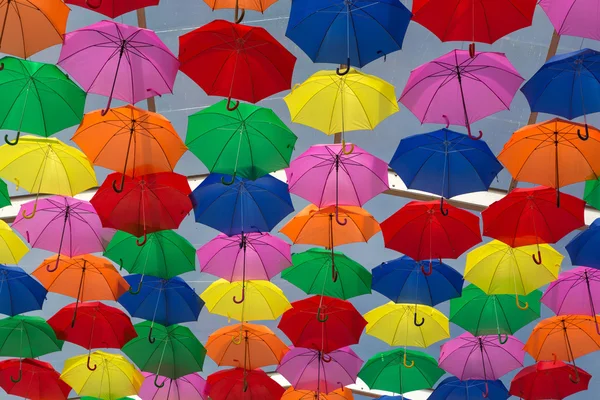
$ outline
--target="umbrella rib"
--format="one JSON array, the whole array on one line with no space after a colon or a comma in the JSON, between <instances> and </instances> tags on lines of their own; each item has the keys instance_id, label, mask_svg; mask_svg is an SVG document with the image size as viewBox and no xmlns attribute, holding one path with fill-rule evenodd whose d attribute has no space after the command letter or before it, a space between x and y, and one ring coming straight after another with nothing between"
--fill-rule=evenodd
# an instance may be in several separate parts
<instances>
[{"instance_id":1,"label":"umbrella rib","mask_svg":"<svg viewBox=\"0 0 600 400\"><path fill-rule=\"evenodd\" d=\"M66 104L76 118L81 119L76 111L72 107L70 102L69 102L64 98L62 94L61 94L53 88L42 81L38 79L33 79L33 83L36 93L38 93L38 99L40 104L40 108L43 114L42 104L41 99L37 85L38 83L42 85L52 92L62 100L63 100L64 104ZM75 84L74 86L78 88ZM45 126L45 122L44 120L44 124ZM46 130L47 132L47 127Z\"/></svg>"}]
</instances>

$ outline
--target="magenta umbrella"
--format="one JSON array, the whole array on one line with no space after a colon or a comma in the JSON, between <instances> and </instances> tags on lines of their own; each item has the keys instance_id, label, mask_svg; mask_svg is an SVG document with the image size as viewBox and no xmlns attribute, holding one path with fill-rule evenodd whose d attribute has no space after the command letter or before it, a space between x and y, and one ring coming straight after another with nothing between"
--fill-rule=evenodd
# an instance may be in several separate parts
<instances>
[{"instance_id":1,"label":"magenta umbrella","mask_svg":"<svg viewBox=\"0 0 600 400\"><path fill-rule=\"evenodd\" d=\"M600 40L600 26L598 23L598 16L600 13L600 5L597 0L540 0L539 3L559 35L566 35L592 39L595 40Z\"/></svg>"},{"instance_id":2,"label":"magenta umbrella","mask_svg":"<svg viewBox=\"0 0 600 400\"><path fill-rule=\"evenodd\" d=\"M104 251L116 230L103 228L100 220L93 206L88 202L64 196L53 196L45 199L31 201L22 205L12 227L27 239L28 243L33 247L58 253L55 267L46 266L48 272L54 272L58 266L61 254L72 257L84 254Z\"/></svg>"},{"instance_id":3,"label":"magenta umbrella","mask_svg":"<svg viewBox=\"0 0 600 400\"><path fill-rule=\"evenodd\" d=\"M320 208L335 205L360 206L382 192L389 189L388 178L388 166L386 162L374 156L357 146L352 145L352 151L348 154L344 153L342 143L332 145L314 145L290 163L290 167L286 169L289 191L311 202ZM339 225L344 225L348 222L339 221L336 206L336 219Z\"/></svg>"},{"instance_id":4,"label":"magenta umbrella","mask_svg":"<svg viewBox=\"0 0 600 400\"><path fill-rule=\"evenodd\" d=\"M141 399L164 400L208 400L208 386L206 380L196 373L186 375L177 379L172 379L145 372L141 372L145 378L138 395ZM155 384L155 378L161 385L157 387Z\"/></svg>"},{"instance_id":5,"label":"magenta umbrella","mask_svg":"<svg viewBox=\"0 0 600 400\"><path fill-rule=\"evenodd\" d=\"M502 110L509 109L512 99L524 80L503 53L489 52L477 52L472 58L467 50L453 50L445 55L422 65L412 71L399 101L403 104L423 123L443 123L447 126L452 125L465 126L471 139L481 139L482 131L477 137L471 134L470 124Z\"/></svg>"},{"instance_id":6,"label":"magenta umbrella","mask_svg":"<svg viewBox=\"0 0 600 400\"><path fill-rule=\"evenodd\" d=\"M108 112L113 97L132 104L153 96L171 93L179 66L179 61L153 31L105 20L66 34L58 63L64 69L88 92L108 96L108 103L103 115Z\"/></svg>"},{"instance_id":7,"label":"magenta umbrella","mask_svg":"<svg viewBox=\"0 0 600 400\"><path fill-rule=\"evenodd\" d=\"M282 359L277 370L285 379L287 379L296 390L309 390L318 393L329 393L344 386L355 383L359 370L364 362L348 347L343 347L326 354L320 351L312 349L296 347L287 352Z\"/></svg>"}]
</instances>

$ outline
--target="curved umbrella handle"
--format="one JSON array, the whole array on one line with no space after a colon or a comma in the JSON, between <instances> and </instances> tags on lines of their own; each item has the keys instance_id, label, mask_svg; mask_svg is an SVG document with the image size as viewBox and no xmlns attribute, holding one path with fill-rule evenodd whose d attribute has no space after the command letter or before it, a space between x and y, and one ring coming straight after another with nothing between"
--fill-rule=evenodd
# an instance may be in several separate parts
<instances>
[{"instance_id":1,"label":"curved umbrella handle","mask_svg":"<svg viewBox=\"0 0 600 400\"><path fill-rule=\"evenodd\" d=\"M335 266L332 265L332 282L336 283L339 277L339 274L337 270L336 271Z\"/></svg>"},{"instance_id":2,"label":"curved umbrella handle","mask_svg":"<svg viewBox=\"0 0 600 400\"><path fill-rule=\"evenodd\" d=\"M521 306L519 299L519 295L517 294L515 294L515 298L517 307L521 310L527 310L529 307L529 303L527 302L524 303L524 306Z\"/></svg>"},{"instance_id":3,"label":"curved umbrella handle","mask_svg":"<svg viewBox=\"0 0 600 400\"><path fill-rule=\"evenodd\" d=\"M93 9L99 9L102 4L102 0L101 0L96 4L92 4L89 0L85 0L86 5L90 8Z\"/></svg>"},{"instance_id":4,"label":"curved umbrella handle","mask_svg":"<svg viewBox=\"0 0 600 400\"><path fill-rule=\"evenodd\" d=\"M4 70L5 66L6 65L2 62L1 64L0 62L0 71Z\"/></svg>"},{"instance_id":5,"label":"curved umbrella handle","mask_svg":"<svg viewBox=\"0 0 600 400\"><path fill-rule=\"evenodd\" d=\"M90 355L88 355L87 362L87 366L88 370L93 371L95 371L97 369L97 365L95 363L93 367L91 365L91 359Z\"/></svg>"},{"instance_id":6,"label":"curved umbrella handle","mask_svg":"<svg viewBox=\"0 0 600 400\"><path fill-rule=\"evenodd\" d=\"M112 185L113 189L116 193L120 193L123 191L124 187L125 180L125 176L123 173L121 180L121 186L119 189L117 186L117 181L115 180L113 180Z\"/></svg>"},{"instance_id":7,"label":"curved umbrella handle","mask_svg":"<svg viewBox=\"0 0 600 400\"><path fill-rule=\"evenodd\" d=\"M346 66L345 70L340 70L340 67L336 68L336 74L339 76L343 76L347 74L350 70L350 58L348 57Z\"/></svg>"},{"instance_id":8,"label":"curved umbrella handle","mask_svg":"<svg viewBox=\"0 0 600 400\"><path fill-rule=\"evenodd\" d=\"M483 133L480 129L478 136L474 136L471 131L471 128L469 123L467 123L466 128L467 126L468 135L470 139L475 140L479 140L482 138L483 134Z\"/></svg>"},{"instance_id":9,"label":"curved umbrella handle","mask_svg":"<svg viewBox=\"0 0 600 400\"><path fill-rule=\"evenodd\" d=\"M424 266L422 262L421 265L421 269L422 273L426 276L430 276L432 274L433 270L432 266L432 262L430 259L429 265L429 269L427 272L424 268Z\"/></svg>"},{"instance_id":10,"label":"curved umbrella handle","mask_svg":"<svg viewBox=\"0 0 600 400\"><path fill-rule=\"evenodd\" d=\"M150 344L154 344L156 340L156 339L152 337L152 335L153 327L151 326L149 330L148 336L148 340Z\"/></svg>"},{"instance_id":11,"label":"curved umbrella handle","mask_svg":"<svg viewBox=\"0 0 600 400\"><path fill-rule=\"evenodd\" d=\"M483 398L488 398L489 396L489 388L487 380L485 382L485 391L482 395Z\"/></svg>"},{"instance_id":12,"label":"curved umbrella handle","mask_svg":"<svg viewBox=\"0 0 600 400\"><path fill-rule=\"evenodd\" d=\"M557 360L557 355L556 353L552 353L553 359L553 363L556 364Z\"/></svg>"},{"instance_id":13,"label":"curved umbrella handle","mask_svg":"<svg viewBox=\"0 0 600 400\"><path fill-rule=\"evenodd\" d=\"M346 147L346 142L343 138L342 143L342 151L344 155L348 155L352 154L355 148L355 146L352 142L350 149L348 151Z\"/></svg>"},{"instance_id":14,"label":"curved umbrella handle","mask_svg":"<svg viewBox=\"0 0 600 400\"><path fill-rule=\"evenodd\" d=\"M49 263L46 267L46 271L51 273L56 271L57 270L59 265L60 255L58 255L57 258L56 263L54 267L55 268L51 268Z\"/></svg>"},{"instance_id":15,"label":"curved umbrella handle","mask_svg":"<svg viewBox=\"0 0 600 400\"><path fill-rule=\"evenodd\" d=\"M475 49L475 44L474 42L469 44L469 54L471 58L473 58L475 57L476 47Z\"/></svg>"},{"instance_id":16,"label":"curved umbrella handle","mask_svg":"<svg viewBox=\"0 0 600 400\"><path fill-rule=\"evenodd\" d=\"M503 345L504 344L508 341L508 334L503 335L499 333L498 336L499 343Z\"/></svg>"},{"instance_id":17,"label":"curved umbrella handle","mask_svg":"<svg viewBox=\"0 0 600 400\"><path fill-rule=\"evenodd\" d=\"M108 100L106 108L101 111L101 116L106 116L108 112L109 112L111 108L112 98L112 92L111 95Z\"/></svg>"},{"instance_id":18,"label":"curved umbrella handle","mask_svg":"<svg viewBox=\"0 0 600 400\"><path fill-rule=\"evenodd\" d=\"M244 374L243 383L243 391L244 393L247 392L248 388L248 384L246 376Z\"/></svg>"},{"instance_id":19,"label":"curved umbrella handle","mask_svg":"<svg viewBox=\"0 0 600 400\"><path fill-rule=\"evenodd\" d=\"M34 204L34 208L33 206L32 213L29 215L28 216L25 209L23 209L22 214L23 218L27 219L31 219L35 216L37 209L37 199L35 203Z\"/></svg>"},{"instance_id":20,"label":"curved umbrella handle","mask_svg":"<svg viewBox=\"0 0 600 400\"><path fill-rule=\"evenodd\" d=\"M233 298L233 302L237 304L241 304L245 299L245 287L242 287L241 296L241 297L238 301L237 296L234 295Z\"/></svg>"},{"instance_id":21,"label":"curved umbrella handle","mask_svg":"<svg viewBox=\"0 0 600 400\"><path fill-rule=\"evenodd\" d=\"M321 317L322 313L321 307L320 306L317 310L317 314L316 317L319 322L323 323L327 321L329 317L329 316L323 314L323 317Z\"/></svg>"},{"instance_id":22,"label":"curved umbrella handle","mask_svg":"<svg viewBox=\"0 0 600 400\"><path fill-rule=\"evenodd\" d=\"M17 145L19 141L21 131L17 131L16 137L15 137L14 141L10 141L8 135L9 134L6 134L4 139L6 144L13 146Z\"/></svg>"},{"instance_id":23,"label":"curved umbrella handle","mask_svg":"<svg viewBox=\"0 0 600 400\"><path fill-rule=\"evenodd\" d=\"M128 291L131 295L138 295L140 293L143 283L142 279L141 279L136 290L132 290L132 287L129 288Z\"/></svg>"},{"instance_id":24,"label":"curved umbrella handle","mask_svg":"<svg viewBox=\"0 0 600 400\"><path fill-rule=\"evenodd\" d=\"M348 223L347 218L344 218L342 222L339 217L339 207L336 205L335 217L337 224L343 226L347 224Z\"/></svg>"},{"instance_id":25,"label":"curved umbrella handle","mask_svg":"<svg viewBox=\"0 0 600 400\"><path fill-rule=\"evenodd\" d=\"M445 129L449 128L450 125L450 121L447 115L442 115L442 118L445 120L446 124Z\"/></svg>"},{"instance_id":26,"label":"curved umbrella handle","mask_svg":"<svg viewBox=\"0 0 600 400\"><path fill-rule=\"evenodd\" d=\"M413 368L415 364L415 362L413 359L410 363L410 365L407 361L407 355L405 351L403 359L403 365L407 368Z\"/></svg>"},{"instance_id":27,"label":"curved umbrella handle","mask_svg":"<svg viewBox=\"0 0 600 400\"><path fill-rule=\"evenodd\" d=\"M539 249L537 252L537 257L536 259L536 254L532 254L532 258L535 263L535 264L540 265L542 264L542 257L541 252Z\"/></svg>"},{"instance_id":28,"label":"curved umbrella handle","mask_svg":"<svg viewBox=\"0 0 600 400\"><path fill-rule=\"evenodd\" d=\"M19 369L19 374L17 379L14 379L11 374L10 379L13 383L17 383L21 381L22 379L22 369Z\"/></svg>"},{"instance_id":29,"label":"curved umbrella handle","mask_svg":"<svg viewBox=\"0 0 600 400\"><path fill-rule=\"evenodd\" d=\"M230 186L234 184L232 183L235 183L236 174L235 170L232 176L231 181L226 181L224 176L222 177L221 178L221 183L227 186Z\"/></svg>"},{"instance_id":30,"label":"curved umbrella handle","mask_svg":"<svg viewBox=\"0 0 600 400\"><path fill-rule=\"evenodd\" d=\"M575 379L570 373L569 375L569 379L572 383L576 384L580 382L580 376L577 367L574 366L575 375Z\"/></svg>"},{"instance_id":31,"label":"curved umbrella handle","mask_svg":"<svg viewBox=\"0 0 600 400\"><path fill-rule=\"evenodd\" d=\"M240 330L240 334L237 336L232 337L231 342L236 345L240 345L242 341L242 333Z\"/></svg>"},{"instance_id":32,"label":"curved umbrella handle","mask_svg":"<svg viewBox=\"0 0 600 400\"><path fill-rule=\"evenodd\" d=\"M423 325L424 323L425 322L423 317L421 317L421 320L418 324L417 319L417 315L415 311L413 321L415 326L419 327Z\"/></svg>"},{"instance_id":33,"label":"curved umbrella handle","mask_svg":"<svg viewBox=\"0 0 600 400\"><path fill-rule=\"evenodd\" d=\"M587 122L585 125L585 136L582 136L579 128L577 131L577 134L580 140L585 141L589 139L589 130Z\"/></svg>"},{"instance_id":34,"label":"curved umbrella handle","mask_svg":"<svg viewBox=\"0 0 600 400\"><path fill-rule=\"evenodd\" d=\"M143 239L140 243L140 238L137 238L136 241L136 245L140 247L142 247L145 243L146 245L147 239L147 235L146 231L144 231L143 235Z\"/></svg>"},{"instance_id":35,"label":"curved umbrella handle","mask_svg":"<svg viewBox=\"0 0 600 400\"><path fill-rule=\"evenodd\" d=\"M122 258L119 258L119 270L122 271L123 269L123 262Z\"/></svg>"},{"instance_id":36,"label":"curved umbrella handle","mask_svg":"<svg viewBox=\"0 0 600 400\"><path fill-rule=\"evenodd\" d=\"M444 198L443 195L440 199L440 212L443 216L447 216L449 214L449 210L447 209L448 208L444 209Z\"/></svg>"},{"instance_id":37,"label":"curved umbrella handle","mask_svg":"<svg viewBox=\"0 0 600 400\"><path fill-rule=\"evenodd\" d=\"M156 375L155 374L154 383L155 387L160 389L160 388L164 387L166 379L160 384L158 384L158 377L159 379L158 371Z\"/></svg>"},{"instance_id":38,"label":"curved umbrella handle","mask_svg":"<svg viewBox=\"0 0 600 400\"><path fill-rule=\"evenodd\" d=\"M236 25L237 24L241 23L244 19L245 15L245 9L241 9L241 14L235 21Z\"/></svg>"},{"instance_id":39,"label":"curved umbrella handle","mask_svg":"<svg viewBox=\"0 0 600 400\"><path fill-rule=\"evenodd\" d=\"M236 110L239 107L240 103L239 101L236 101L234 105L232 107L231 104L232 100L231 97L228 97L226 106L227 110L231 112Z\"/></svg>"},{"instance_id":40,"label":"curved umbrella handle","mask_svg":"<svg viewBox=\"0 0 600 400\"><path fill-rule=\"evenodd\" d=\"M321 360L325 363L330 363L332 361L332 357L329 355L322 353L321 356Z\"/></svg>"}]
</instances>

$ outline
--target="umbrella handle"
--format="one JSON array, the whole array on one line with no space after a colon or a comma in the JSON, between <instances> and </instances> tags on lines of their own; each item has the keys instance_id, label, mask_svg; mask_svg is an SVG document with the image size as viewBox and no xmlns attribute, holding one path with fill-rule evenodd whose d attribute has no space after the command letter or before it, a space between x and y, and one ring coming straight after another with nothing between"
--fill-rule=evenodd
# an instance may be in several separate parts
<instances>
[{"instance_id":1,"label":"umbrella handle","mask_svg":"<svg viewBox=\"0 0 600 400\"><path fill-rule=\"evenodd\" d=\"M119 258L119 263L118 263L120 268L119 269L121 272L123 269L123 262L122 258Z\"/></svg>"},{"instance_id":2,"label":"umbrella handle","mask_svg":"<svg viewBox=\"0 0 600 400\"><path fill-rule=\"evenodd\" d=\"M421 317L421 320L418 324L417 319L417 315L415 311L413 321L415 326L419 327L423 325L425 321L423 317Z\"/></svg>"},{"instance_id":3,"label":"umbrella handle","mask_svg":"<svg viewBox=\"0 0 600 400\"><path fill-rule=\"evenodd\" d=\"M336 271L335 266L332 265L332 282L336 283L339 277L339 274L337 270Z\"/></svg>"},{"instance_id":4,"label":"umbrella handle","mask_svg":"<svg viewBox=\"0 0 600 400\"><path fill-rule=\"evenodd\" d=\"M329 355L322 353L321 356L321 360L325 363L330 363L332 361L332 357Z\"/></svg>"},{"instance_id":5,"label":"umbrella handle","mask_svg":"<svg viewBox=\"0 0 600 400\"><path fill-rule=\"evenodd\" d=\"M474 136L471 131L471 128L469 123L467 123L467 129L469 138L473 140L479 140L482 138L483 134L483 133L480 129L478 136Z\"/></svg>"},{"instance_id":6,"label":"umbrella handle","mask_svg":"<svg viewBox=\"0 0 600 400\"><path fill-rule=\"evenodd\" d=\"M143 283L143 282L141 279L136 290L132 290L131 285L130 288L129 287L128 292L132 295L138 295L140 293Z\"/></svg>"},{"instance_id":7,"label":"umbrella handle","mask_svg":"<svg viewBox=\"0 0 600 400\"><path fill-rule=\"evenodd\" d=\"M233 298L233 302L236 304L241 304L245 299L245 288L243 287L242 286L241 297L238 301L237 296L234 295Z\"/></svg>"},{"instance_id":8,"label":"umbrella handle","mask_svg":"<svg viewBox=\"0 0 600 400\"><path fill-rule=\"evenodd\" d=\"M235 21L236 25L237 24L241 23L244 19L245 15L245 9L241 9L241 14Z\"/></svg>"},{"instance_id":9,"label":"umbrella handle","mask_svg":"<svg viewBox=\"0 0 600 400\"><path fill-rule=\"evenodd\" d=\"M403 364L404 366L409 369L414 367L415 363L415 362L413 359L410 363L410 365L407 361L407 356L406 352L404 353Z\"/></svg>"},{"instance_id":10,"label":"umbrella handle","mask_svg":"<svg viewBox=\"0 0 600 400\"><path fill-rule=\"evenodd\" d=\"M248 388L248 383L246 377L247 376L244 376L243 381L243 391L244 393L247 392Z\"/></svg>"},{"instance_id":11,"label":"umbrella handle","mask_svg":"<svg viewBox=\"0 0 600 400\"><path fill-rule=\"evenodd\" d=\"M482 395L483 398L488 398L489 394L489 387L486 379L485 384L485 391Z\"/></svg>"},{"instance_id":12,"label":"umbrella handle","mask_svg":"<svg viewBox=\"0 0 600 400\"><path fill-rule=\"evenodd\" d=\"M443 216L447 216L449 214L449 210L447 209L448 208L444 209L444 197L441 197L440 200L440 212Z\"/></svg>"},{"instance_id":13,"label":"umbrella handle","mask_svg":"<svg viewBox=\"0 0 600 400\"><path fill-rule=\"evenodd\" d=\"M542 264L542 256L540 250L538 250L537 253L537 257L536 259L536 254L532 254L532 258L535 263L535 264L540 265Z\"/></svg>"},{"instance_id":14,"label":"umbrella handle","mask_svg":"<svg viewBox=\"0 0 600 400\"><path fill-rule=\"evenodd\" d=\"M155 388L156 387L160 389L160 388L164 387L166 379L160 384L158 384L158 376L159 378L158 372L155 376L154 381Z\"/></svg>"},{"instance_id":15,"label":"umbrella handle","mask_svg":"<svg viewBox=\"0 0 600 400\"><path fill-rule=\"evenodd\" d=\"M2 62L1 64L0 62L0 71L4 70L5 66L6 65Z\"/></svg>"},{"instance_id":16,"label":"umbrella handle","mask_svg":"<svg viewBox=\"0 0 600 400\"><path fill-rule=\"evenodd\" d=\"M97 369L97 365L95 363L93 367L91 367L91 359L90 355L88 355L87 362L87 366L88 370L93 371L95 371Z\"/></svg>"},{"instance_id":17,"label":"umbrella handle","mask_svg":"<svg viewBox=\"0 0 600 400\"><path fill-rule=\"evenodd\" d=\"M576 384L580 382L580 376L577 367L574 366L575 375L575 379L570 373L569 375L569 379L572 383Z\"/></svg>"},{"instance_id":18,"label":"umbrella handle","mask_svg":"<svg viewBox=\"0 0 600 400\"><path fill-rule=\"evenodd\" d=\"M320 306L317 310L317 314L316 317L319 322L323 323L327 321L329 317L330 316L324 315L321 318L322 312L321 308Z\"/></svg>"},{"instance_id":19,"label":"umbrella handle","mask_svg":"<svg viewBox=\"0 0 600 400\"><path fill-rule=\"evenodd\" d=\"M442 118L445 120L446 124L445 129L449 128L450 124L450 123L449 119L447 115L442 115Z\"/></svg>"},{"instance_id":20,"label":"umbrella handle","mask_svg":"<svg viewBox=\"0 0 600 400\"><path fill-rule=\"evenodd\" d=\"M430 276L432 274L433 270L432 265L432 261L430 260L429 264L429 268L427 272L424 268L424 266L421 262L421 269L422 273L426 276Z\"/></svg>"},{"instance_id":21,"label":"umbrella handle","mask_svg":"<svg viewBox=\"0 0 600 400\"><path fill-rule=\"evenodd\" d=\"M17 131L16 137L15 137L14 141L10 141L8 137L8 134L6 134L4 139L6 144L13 146L17 145L19 141L21 131Z\"/></svg>"},{"instance_id":22,"label":"umbrella handle","mask_svg":"<svg viewBox=\"0 0 600 400\"><path fill-rule=\"evenodd\" d=\"M230 340L236 345L237 345L241 344L242 338L242 334L240 331L240 334L236 336L235 336Z\"/></svg>"},{"instance_id":23,"label":"umbrella handle","mask_svg":"<svg viewBox=\"0 0 600 400\"><path fill-rule=\"evenodd\" d=\"M475 44L474 42L469 44L469 54L471 58L473 58L475 57L476 47L475 49Z\"/></svg>"},{"instance_id":24,"label":"umbrella handle","mask_svg":"<svg viewBox=\"0 0 600 400\"><path fill-rule=\"evenodd\" d=\"M342 222L339 217L339 207L336 205L335 217L337 224L343 226L347 224L347 218L344 218Z\"/></svg>"},{"instance_id":25,"label":"umbrella handle","mask_svg":"<svg viewBox=\"0 0 600 400\"><path fill-rule=\"evenodd\" d=\"M585 141L589 139L589 132L588 125L586 122L585 127L585 136L582 136L579 128L577 131L577 134L579 138L583 141Z\"/></svg>"},{"instance_id":26,"label":"umbrella handle","mask_svg":"<svg viewBox=\"0 0 600 400\"><path fill-rule=\"evenodd\" d=\"M235 102L235 105L231 106L231 101L232 101L231 97L228 97L226 106L227 110L231 112L236 110L239 106L240 102L238 101Z\"/></svg>"},{"instance_id":27,"label":"umbrella handle","mask_svg":"<svg viewBox=\"0 0 600 400\"><path fill-rule=\"evenodd\" d=\"M23 209L22 214L23 218L27 219L31 219L35 216L37 209L37 201L36 201L32 210L32 213L29 215L28 216L25 209Z\"/></svg>"},{"instance_id":28,"label":"umbrella handle","mask_svg":"<svg viewBox=\"0 0 600 400\"><path fill-rule=\"evenodd\" d=\"M47 272L51 272L49 273L55 272L58 268L59 264L60 254L59 256L58 254L56 263L53 269L51 268L49 263L46 267Z\"/></svg>"},{"instance_id":29,"label":"umbrella handle","mask_svg":"<svg viewBox=\"0 0 600 400\"><path fill-rule=\"evenodd\" d=\"M113 180L112 186L114 191L117 193L121 193L123 191L124 187L125 180L125 176L123 173L121 180L121 186L119 189L117 186L117 181L115 180Z\"/></svg>"},{"instance_id":30,"label":"umbrella handle","mask_svg":"<svg viewBox=\"0 0 600 400\"><path fill-rule=\"evenodd\" d=\"M345 70L341 70L338 66L338 68L336 68L336 74L339 76L343 76L347 74L350 70L350 58L348 57L346 66Z\"/></svg>"},{"instance_id":31,"label":"umbrella handle","mask_svg":"<svg viewBox=\"0 0 600 400\"><path fill-rule=\"evenodd\" d=\"M342 151L344 155L348 155L352 154L355 148L355 146L353 143L349 145L351 146L349 150L346 149L346 142L343 138L342 143Z\"/></svg>"},{"instance_id":32,"label":"umbrella handle","mask_svg":"<svg viewBox=\"0 0 600 400\"><path fill-rule=\"evenodd\" d=\"M227 186L231 186L235 181L236 174L235 170L232 176L231 181L226 181L224 176L222 177L221 178L221 183Z\"/></svg>"},{"instance_id":33,"label":"umbrella handle","mask_svg":"<svg viewBox=\"0 0 600 400\"><path fill-rule=\"evenodd\" d=\"M146 231L144 231L143 235L143 239L140 243L140 239L138 238L137 237L136 242L137 246L142 247L145 243L146 245L147 239L147 235Z\"/></svg>"},{"instance_id":34,"label":"umbrella handle","mask_svg":"<svg viewBox=\"0 0 600 400\"><path fill-rule=\"evenodd\" d=\"M498 337L499 343L503 345L504 344L508 341L508 334L502 335L503 334L498 334ZM504 340L503 338L504 336Z\"/></svg>"},{"instance_id":35,"label":"umbrella handle","mask_svg":"<svg viewBox=\"0 0 600 400\"><path fill-rule=\"evenodd\" d=\"M101 111L101 116L105 117L110 110L112 101L112 93L108 100L106 108Z\"/></svg>"},{"instance_id":36,"label":"umbrella handle","mask_svg":"<svg viewBox=\"0 0 600 400\"><path fill-rule=\"evenodd\" d=\"M11 374L10 379L13 383L17 383L21 381L22 379L22 369L19 369L19 374L17 379L14 379Z\"/></svg>"},{"instance_id":37,"label":"umbrella handle","mask_svg":"<svg viewBox=\"0 0 600 400\"><path fill-rule=\"evenodd\" d=\"M154 344L156 340L156 339L152 337L152 335L153 327L151 326L149 330L148 336L148 340L150 344Z\"/></svg>"},{"instance_id":38,"label":"umbrella handle","mask_svg":"<svg viewBox=\"0 0 600 400\"><path fill-rule=\"evenodd\" d=\"M102 0L101 0L96 4L92 4L89 0L85 0L86 5L90 8L93 9L99 9L102 4Z\"/></svg>"},{"instance_id":39,"label":"umbrella handle","mask_svg":"<svg viewBox=\"0 0 600 400\"><path fill-rule=\"evenodd\" d=\"M522 306L521 305L519 299L519 298L518 294L515 294L515 299L517 307L521 310L527 310L529 307L529 303L527 302L523 303L526 305Z\"/></svg>"}]
</instances>

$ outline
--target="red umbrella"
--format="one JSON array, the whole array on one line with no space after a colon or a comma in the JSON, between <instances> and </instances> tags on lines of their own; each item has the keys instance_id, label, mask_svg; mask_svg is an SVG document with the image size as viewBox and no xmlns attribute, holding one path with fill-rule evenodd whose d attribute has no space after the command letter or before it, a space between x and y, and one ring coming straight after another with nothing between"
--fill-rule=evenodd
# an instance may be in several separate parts
<instances>
[{"instance_id":1,"label":"red umbrella","mask_svg":"<svg viewBox=\"0 0 600 400\"><path fill-rule=\"evenodd\" d=\"M587 390L589 382L592 376L585 371L577 367L580 380L577 382L571 379L574 367L556 359L555 361L541 361L534 365L522 369L512 380L509 391L512 395L529 400L538 400L553 399L560 400L578 392Z\"/></svg>"},{"instance_id":2,"label":"red umbrella","mask_svg":"<svg viewBox=\"0 0 600 400\"><path fill-rule=\"evenodd\" d=\"M326 296L313 296L306 299L293 302L291 308L284 313L278 326L292 342L294 346L316 349L327 353L340 348L358 343L367 322L350 302L343 300Z\"/></svg>"},{"instance_id":3,"label":"red umbrella","mask_svg":"<svg viewBox=\"0 0 600 400\"><path fill-rule=\"evenodd\" d=\"M187 75L209 95L228 97L227 108L233 111L238 106L239 102L232 106L231 99L245 100L254 103L281 91L290 89L293 71L297 59L263 28L237 24L222 20L217 20L179 37L179 59L181 63L180 70Z\"/></svg>"},{"instance_id":4,"label":"red umbrella","mask_svg":"<svg viewBox=\"0 0 600 400\"><path fill-rule=\"evenodd\" d=\"M66 400L72 388L60 379L60 374L48 363L32 359L9 359L0 362L0 385L8 394L33 400ZM16 382L12 381L11 377L19 375L21 369L23 378Z\"/></svg>"},{"instance_id":5,"label":"red umbrella","mask_svg":"<svg viewBox=\"0 0 600 400\"><path fill-rule=\"evenodd\" d=\"M213 400L229 400L233 399L262 400L279 400L285 391L279 384L272 379L263 371L258 369L254 370L246 370L242 368L235 368L216 372L208 376L207 380L209 388L209 397Z\"/></svg>"},{"instance_id":6,"label":"red umbrella","mask_svg":"<svg viewBox=\"0 0 600 400\"><path fill-rule=\"evenodd\" d=\"M126 176L123 181L123 190L117 194L113 188L112 181L121 181L124 176L120 173L111 173L90 201L96 210L102 222L102 226L121 230L144 239L137 244L141 246L146 242L146 234L167 229L177 229L185 217L192 209L192 203L189 197L191 192L186 176L170 172L164 172L133 177Z\"/></svg>"},{"instance_id":7,"label":"red umbrella","mask_svg":"<svg viewBox=\"0 0 600 400\"><path fill-rule=\"evenodd\" d=\"M128 12L151 6L159 5L158 4L160 0L65 0L65 3L74 5L93 10L94 11L113 19Z\"/></svg>"},{"instance_id":8,"label":"red umbrella","mask_svg":"<svg viewBox=\"0 0 600 400\"><path fill-rule=\"evenodd\" d=\"M479 218L474 214L447 204L445 206L438 201L421 202L417 201L412 201L381 223L381 227L386 247L400 252L418 261L440 258L457 258L468 249L482 241L479 224Z\"/></svg>"}]
</instances>

